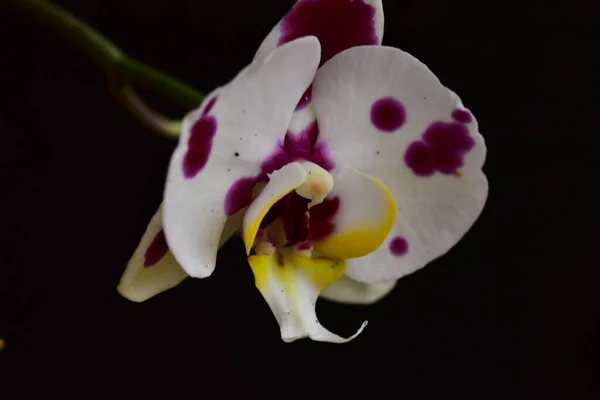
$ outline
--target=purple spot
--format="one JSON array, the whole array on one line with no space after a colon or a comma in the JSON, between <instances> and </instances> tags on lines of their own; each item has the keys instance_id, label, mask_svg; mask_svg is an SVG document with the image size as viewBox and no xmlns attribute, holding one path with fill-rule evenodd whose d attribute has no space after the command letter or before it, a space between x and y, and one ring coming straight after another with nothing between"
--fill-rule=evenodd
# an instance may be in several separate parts
<instances>
[{"instance_id":1,"label":"purple spot","mask_svg":"<svg viewBox=\"0 0 600 400\"><path fill-rule=\"evenodd\" d=\"M331 235L335 231L335 226L333 220L339 209L340 203L339 197L330 198L326 198L322 203L311 208L310 211L309 227L308 240L315 241L321 240Z\"/></svg>"},{"instance_id":2,"label":"purple spot","mask_svg":"<svg viewBox=\"0 0 600 400\"><path fill-rule=\"evenodd\" d=\"M406 165L418 176L431 176L435 170L434 158L433 153L427 144L420 141L411 143L407 150L404 157Z\"/></svg>"},{"instance_id":3,"label":"purple spot","mask_svg":"<svg viewBox=\"0 0 600 400\"><path fill-rule=\"evenodd\" d=\"M452 151L447 151L439 150L433 147L433 156L436 170L443 174L451 175L457 172L464 164L463 157L456 152Z\"/></svg>"},{"instance_id":4,"label":"purple spot","mask_svg":"<svg viewBox=\"0 0 600 400\"><path fill-rule=\"evenodd\" d=\"M304 109L310 102L312 98L312 85L308 87L308 88L302 96L298 104L297 105L295 110L298 111Z\"/></svg>"},{"instance_id":5,"label":"purple spot","mask_svg":"<svg viewBox=\"0 0 600 400\"><path fill-rule=\"evenodd\" d=\"M260 181L268 181L267 175L281 168L289 163L294 161L293 157L289 153L285 151L284 144L283 142L279 141L276 146L271 155L266 158L261 165L261 171L259 175L256 179Z\"/></svg>"},{"instance_id":6,"label":"purple spot","mask_svg":"<svg viewBox=\"0 0 600 400\"><path fill-rule=\"evenodd\" d=\"M316 36L321 44L321 65L337 54L352 47L363 45L374 45L379 43L375 29L375 8L361 0L299 0L283 19L281 27L281 36L278 44L280 45L305 36Z\"/></svg>"},{"instance_id":7,"label":"purple spot","mask_svg":"<svg viewBox=\"0 0 600 400\"><path fill-rule=\"evenodd\" d=\"M188 179L195 177L205 166L209 158L212 147L213 139L217 129L217 122L215 118L211 116L203 116L192 126L190 137L188 141L188 149L183 161L183 168L184 176Z\"/></svg>"},{"instance_id":8,"label":"purple spot","mask_svg":"<svg viewBox=\"0 0 600 400\"><path fill-rule=\"evenodd\" d=\"M203 111L202 116L205 116L211 112L218 98L218 96L215 96L208 102L204 110Z\"/></svg>"},{"instance_id":9,"label":"purple spot","mask_svg":"<svg viewBox=\"0 0 600 400\"><path fill-rule=\"evenodd\" d=\"M252 190L257 181L255 178L250 178L246 177L238 180L231 186L227 193L225 200L225 212L228 217L234 214L251 203L253 199Z\"/></svg>"},{"instance_id":10,"label":"purple spot","mask_svg":"<svg viewBox=\"0 0 600 400\"><path fill-rule=\"evenodd\" d=\"M390 243L389 247L391 252L394 256L399 257L406 255L408 252L408 243L406 239L402 237L398 236L393 239Z\"/></svg>"},{"instance_id":11,"label":"purple spot","mask_svg":"<svg viewBox=\"0 0 600 400\"><path fill-rule=\"evenodd\" d=\"M389 133L396 131L406 122L406 112L404 106L399 101L392 97L378 99L371 107L371 122L381 131Z\"/></svg>"},{"instance_id":12,"label":"purple spot","mask_svg":"<svg viewBox=\"0 0 600 400\"><path fill-rule=\"evenodd\" d=\"M423 134L423 141L413 142L408 148L405 155L405 162L413 171L417 176L430 176L436 171L446 175L456 174L460 168L464 165L464 157L475 145L475 141L469 134L468 128L464 124L453 122L443 122L439 121L431 124Z\"/></svg>"},{"instance_id":13,"label":"purple spot","mask_svg":"<svg viewBox=\"0 0 600 400\"><path fill-rule=\"evenodd\" d=\"M289 154L298 157L309 157L311 151L315 145L319 133L318 124L316 120L299 133L297 134L290 131L286 133L284 141L284 150Z\"/></svg>"},{"instance_id":14,"label":"purple spot","mask_svg":"<svg viewBox=\"0 0 600 400\"><path fill-rule=\"evenodd\" d=\"M153 266L162 260L169 250L165 237L163 230L160 230L156 235L147 249L144 256L144 267L148 268Z\"/></svg>"},{"instance_id":15,"label":"purple spot","mask_svg":"<svg viewBox=\"0 0 600 400\"><path fill-rule=\"evenodd\" d=\"M464 154L470 150L475 146L475 142L471 136L470 138L468 128L462 124L450 122L433 122L427 129L423 135L423 140L432 147L444 151L455 151Z\"/></svg>"},{"instance_id":16,"label":"purple spot","mask_svg":"<svg viewBox=\"0 0 600 400\"><path fill-rule=\"evenodd\" d=\"M229 190L225 202L225 211L227 215L231 215L250 204L253 200L252 191L254 184L261 181L265 183L268 179L267 175L294 161L310 161L329 171L333 169L335 165L331 159L329 153L326 143L322 142L315 144L319 132L316 120L298 134L288 133L283 141L279 141L270 156L265 159L261 165L261 171L256 177L245 177L235 182Z\"/></svg>"},{"instance_id":17,"label":"purple spot","mask_svg":"<svg viewBox=\"0 0 600 400\"><path fill-rule=\"evenodd\" d=\"M452 113L451 115L453 119L457 122L465 124L472 122L472 116L469 111L462 109L455 109Z\"/></svg>"},{"instance_id":18,"label":"purple spot","mask_svg":"<svg viewBox=\"0 0 600 400\"><path fill-rule=\"evenodd\" d=\"M297 246L297 250L303 251L308 250L312 250L313 247L311 243L307 241L301 243Z\"/></svg>"},{"instance_id":19,"label":"purple spot","mask_svg":"<svg viewBox=\"0 0 600 400\"><path fill-rule=\"evenodd\" d=\"M296 134L289 131L287 132L283 143L279 142L274 150L271 154L261 165L261 174L260 179L265 180L267 175L289 163L296 161L307 161L315 163L330 172L335 165L331 159L328 148L325 142L317 142L317 138L319 133L318 125L315 120L301 132Z\"/></svg>"}]
</instances>

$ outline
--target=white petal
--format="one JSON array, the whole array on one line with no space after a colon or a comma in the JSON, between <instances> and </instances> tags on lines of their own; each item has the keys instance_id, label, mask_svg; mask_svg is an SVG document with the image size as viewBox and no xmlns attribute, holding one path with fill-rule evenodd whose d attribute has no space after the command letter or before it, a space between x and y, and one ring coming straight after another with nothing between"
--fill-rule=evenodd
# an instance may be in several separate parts
<instances>
[{"instance_id":1,"label":"white petal","mask_svg":"<svg viewBox=\"0 0 600 400\"><path fill-rule=\"evenodd\" d=\"M286 342L308 337L314 340L335 343L345 343L353 339L360 334L366 325L366 320L355 334L346 339L330 332L321 325L316 316L315 307L318 295L322 289L330 285L342 276L344 269L344 263L323 259L309 259L294 253L289 247L269 256L263 255L250 256L248 260L255 276L256 285L270 307L280 326L282 339Z\"/></svg>"},{"instance_id":2,"label":"white petal","mask_svg":"<svg viewBox=\"0 0 600 400\"><path fill-rule=\"evenodd\" d=\"M162 224L162 205L152 218L139 244L128 263L117 289L122 296L134 302L142 302L175 286L182 282L188 275L180 266L174 258L167 245L161 238ZM223 246L240 229L243 210L230 217L224 227L218 248Z\"/></svg>"},{"instance_id":3,"label":"white petal","mask_svg":"<svg viewBox=\"0 0 600 400\"><path fill-rule=\"evenodd\" d=\"M321 44L321 65L336 54L351 47L372 44L381 44L384 28L384 14L381 0L299 0L272 30L263 42L255 55L255 60L265 57L278 46L298 38L308 36L314 36L318 38ZM312 95L310 90L306 92L298 106L290 124L286 138L287 150L298 159L305 151L301 137L311 131L311 127L316 118L310 103ZM328 164L322 162L324 169Z\"/></svg>"},{"instance_id":4,"label":"white petal","mask_svg":"<svg viewBox=\"0 0 600 400\"><path fill-rule=\"evenodd\" d=\"M254 59L263 58L279 45L300 37L309 36L316 36L322 44L324 56L321 63L325 62L336 54L353 46L382 44L384 25L384 17L382 0L298 0L292 8L273 29L265 39L256 54Z\"/></svg>"},{"instance_id":5,"label":"white petal","mask_svg":"<svg viewBox=\"0 0 600 400\"><path fill-rule=\"evenodd\" d=\"M315 224L319 224L317 211L319 206L312 207L310 220L309 237L313 242L314 248L324 257L340 260L345 260L366 255L379 248L393 227L396 216L396 205L390 192L380 181L347 166L337 169L333 176L334 180L333 190L329 194L328 199L335 199L339 205L332 219L334 230L327 236L321 240L317 240L314 234Z\"/></svg>"},{"instance_id":6,"label":"white petal","mask_svg":"<svg viewBox=\"0 0 600 400\"><path fill-rule=\"evenodd\" d=\"M137 248L128 263L117 289L121 295L134 302L142 302L181 283L188 276L181 268L169 251L162 235L162 213L160 207L150 222Z\"/></svg>"},{"instance_id":7,"label":"white petal","mask_svg":"<svg viewBox=\"0 0 600 400\"><path fill-rule=\"evenodd\" d=\"M385 297L396 287L398 281L392 281L379 284L367 284L355 281L345 275L342 278L322 291L319 297L330 301L344 304L367 305L373 304Z\"/></svg>"},{"instance_id":8,"label":"white petal","mask_svg":"<svg viewBox=\"0 0 600 400\"><path fill-rule=\"evenodd\" d=\"M458 96L443 86L428 68L410 55L397 49L378 46L364 46L350 49L336 56L320 69L313 84L313 103L320 129L319 139L327 143L337 165L348 164L382 181L392 193L397 206L397 217L393 230L379 250L363 258L348 261L347 276L362 282L375 283L395 280L420 268L445 253L461 239L481 213L487 197L487 181L481 170L487 150L475 119L463 106Z\"/></svg>"},{"instance_id":9,"label":"white petal","mask_svg":"<svg viewBox=\"0 0 600 400\"><path fill-rule=\"evenodd\" d=\"M277 145L277 139L283 138L297 103L313 78L319 62L320 45L315 37L307 37L280 47L263 59L254 62L240 73L232 82L211 95L199 109L189 114L184 120L179 144L172 157L165 191L164 210L164 225L167 241L176 258L189 275L200 278L209 276L214 269L219 238L227 217L247 205L250 199L242 199L240 193L247 195L248 191L236 191L245 182L247 187L253 186L241 178L259 174L261 164Z\"/></svg>"}]
</instances>

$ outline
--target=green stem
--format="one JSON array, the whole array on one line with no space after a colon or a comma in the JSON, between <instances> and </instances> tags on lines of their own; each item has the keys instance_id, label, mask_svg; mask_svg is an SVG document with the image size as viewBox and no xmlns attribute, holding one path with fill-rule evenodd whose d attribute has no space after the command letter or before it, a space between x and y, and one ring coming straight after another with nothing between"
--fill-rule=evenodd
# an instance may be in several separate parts
<instances>
[{"instance_id":1,"label":"green stem","mask_svg":"<svg viewBox=\"0 0 600 400\"><path fill-rule=\"evenodd\" d=\"M132 87L124 83L117 78L109 75L108 78L108 86L115 99L121 103L130 113L135 118L142 124L159 134L170 139L175 139L179 136L181 128L181 122L169 120L150 107L140 99L138 95Z\"/></svg>"},{"instance_id":2,"label":"green stem","mask_svg":"<svg viewBox=\"0 0 600 400\"><path fill-rule=\"evenodd\" d=\"M121 80L141 85L162 94L183 105L192 108L201 104L204 95L182 82L171 76L133 59L125 54L116 46L98 32L62 8L45 0L8 0L12 5L63 35L66 39L78 47L99 67L110 75L118 76Z\"/></svg>"}]
</instances>

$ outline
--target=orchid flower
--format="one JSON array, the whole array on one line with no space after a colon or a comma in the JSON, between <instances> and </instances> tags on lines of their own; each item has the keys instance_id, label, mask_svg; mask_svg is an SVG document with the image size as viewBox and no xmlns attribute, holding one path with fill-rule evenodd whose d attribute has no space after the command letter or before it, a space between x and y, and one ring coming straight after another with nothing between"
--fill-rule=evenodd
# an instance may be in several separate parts
<instances>
[{"instance_id":1,"label":"orchid flower","mask_svg":"<svg viewBox=\"0 0 600 400\"><path fill-rule=\"evenodd\" d=\"M285 343L306 337L319 341L342 343L353 339L363 330L366 321L351 338L342 338L323 327L316 318L315 304L320 294L341 302L371 303L389 291L398 279L419 269L451 249L469 229L483 209L489 187L482 171L486 149L475 118L463 105L458 96L444 86L424 64L400 49L382 46L383 12L381 0L299 0L264 40L251 64L229 83L213 91L199 108L189 113L183 121L180 140L170 162L163 204L152 220L121 281L119 291L133 301L142 301L179 283L186 277L207 278L214 270L218 248L239 230L257 286L278 321Z\"/></svg>"}]
</instances>

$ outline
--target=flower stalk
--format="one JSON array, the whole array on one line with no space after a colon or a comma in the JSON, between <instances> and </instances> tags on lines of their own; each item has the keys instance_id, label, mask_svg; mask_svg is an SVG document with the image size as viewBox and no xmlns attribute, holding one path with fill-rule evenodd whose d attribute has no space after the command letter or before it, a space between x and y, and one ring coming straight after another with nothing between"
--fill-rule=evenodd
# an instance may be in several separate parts
<instances>
[{"instance_id":1,"label":"flower stalk","mask_svg":"<svg viewBox=\"0 0 600 400\"><path fill-rule=\"evenodd\" d=\"M109 76L109 81L116 80L123 83L118 90L111 90L135 117L147 126L151 126L156 131L168 137L178 137L178 132L172 131L180 122L169 121L164 117L144 104L142 100L133 92L132 85L138 85L166 96L171 100L186 107L195 108L203 101L204 95L183 82L167 74L134 59L127 55L108 39L87 24L59 6L45 0L10 0L9 4L58 33L78 48L95 64Z\"/></svg>"}]
</instances>

